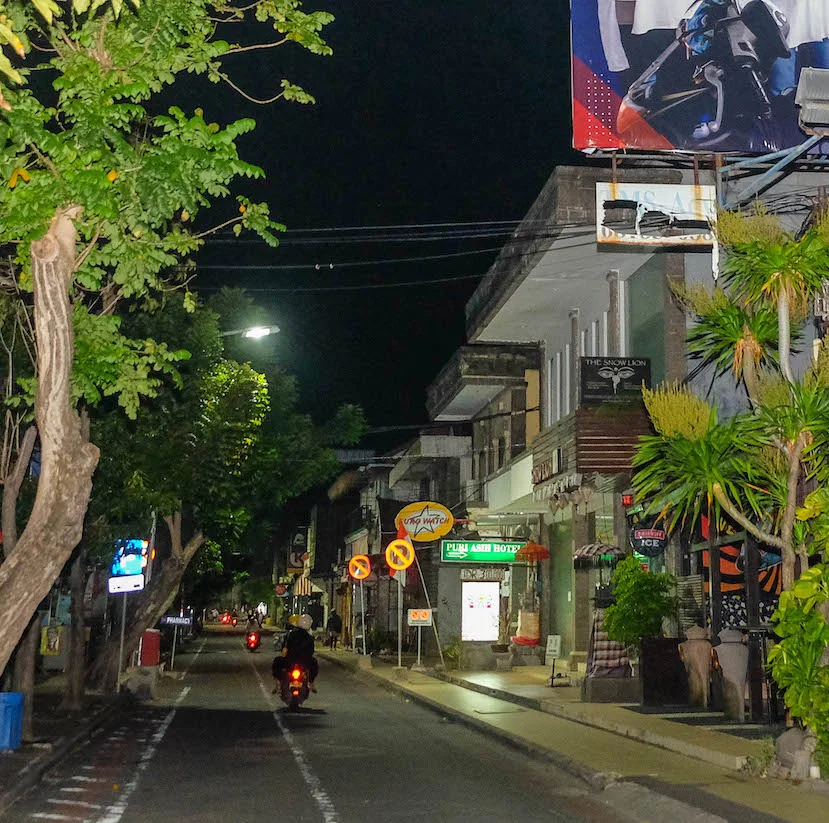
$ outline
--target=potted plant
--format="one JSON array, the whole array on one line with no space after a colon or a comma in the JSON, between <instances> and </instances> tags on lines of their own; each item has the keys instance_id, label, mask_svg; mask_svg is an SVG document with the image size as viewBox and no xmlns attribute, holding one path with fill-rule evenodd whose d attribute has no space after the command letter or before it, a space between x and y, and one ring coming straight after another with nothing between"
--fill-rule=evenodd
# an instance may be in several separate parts
<instances>
[{"instance_id":1,"label":"potted plant","mask_svg":"<svg viewBox=\"0 0 829 823\"><path fill-rule=\"evenodd\" d=\"M499 635L498 642L490 645L491 650L495 656L496 662L496 670L501 671L508 671L512 670L513 654L510 647L509 638L510 615L507 609L499 621Z\"/></svg>"},{"instance_id":2,"label":"potted plant","mask_svg":"<svg viewBox=\"0 0 829 823\"><path fill-rule=\"evenodd\" d=\"M638 661L644 704L687 703L687 682L684 667L679 656L677 638L664 638L662 628L663 620L676 615L675 578L667 573L652 573L643 567L635 556L631 555L618 564L612 579L615 602L608 607L605 613L604 628L610 639L622 643L628 648L631 661Z\"/></svg>"}]
</instances>

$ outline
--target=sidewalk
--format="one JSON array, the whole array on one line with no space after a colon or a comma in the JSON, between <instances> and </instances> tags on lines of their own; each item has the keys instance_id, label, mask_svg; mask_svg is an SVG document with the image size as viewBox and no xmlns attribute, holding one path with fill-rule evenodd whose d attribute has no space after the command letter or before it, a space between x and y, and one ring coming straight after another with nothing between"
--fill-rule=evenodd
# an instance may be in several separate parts
<instances>
[{"instance_id":1,"label":"sidewalk","mask_svg":"<svg viewBox=\"0 0 829 823\"><path fill-rule=\"evenodd\" d=\"M39 781L46 772L75 749L91 738L114 717L117 711L117 699L93 695L88 696L84 712L78 715L72 715L60 709L66 681L62 674L57 674L38 684L35 691L35 708L33 719L35 743L25 744L13 752L0 752L0 817L20 797Z\"/></svg>"},{"instance_id":2,"label":"sidewalk","mask_svg":"<svg viewBox=\"0 0 829 823\"><path fill-rule=\"evenodd\" d=\"M382 665L363 670L367 661L350 652L320 651L318 656L375 679L389 688L530 753L549 760L587 780L600 791L617 784L619 780L638 784L661 796L670 798L724 820L750 820L754 823L770 823L782 820L794 823L824 823L829 817L829 797L780 781L750 777L735 770L736 761L758 751L759 743L704 729L686 727L657 716L640 714L616 705L576 703L575 687L548 688L540 680L540 671L501 673L453 673L444 679ZM695 756L643 742L648 732L682 741ZM695 755L706 752L717 752L729 766ZM597 724L620 722L613 732ZM652 820L669 819L655 814Z\"/></svg>"},{"instance_id":3,"label":"sidewalk","mask_svg":"<svg viewBox=\"0 0 829 823\"><path fill-rule=\"evenodd\" d=\"M509 672L453 672L434 674L439 678L474 691L657 746L725 768L737 771L743 768L748 758L762 756L763 747L762 736L773 736L773 729L761 726L739 726L725 723L722 714L702 711L643 711L640 705L583 703L580 698L580 685L548 687L550 669L546 667L521 667Z\"/></svg>"}]
</instances>

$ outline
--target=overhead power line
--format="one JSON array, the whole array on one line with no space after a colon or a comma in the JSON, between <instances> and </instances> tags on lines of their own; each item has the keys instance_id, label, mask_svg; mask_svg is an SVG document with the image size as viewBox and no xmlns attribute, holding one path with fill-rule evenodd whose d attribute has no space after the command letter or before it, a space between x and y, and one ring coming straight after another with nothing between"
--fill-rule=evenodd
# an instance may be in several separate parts
<instances>
[{"instance_id":1,"label":"overhead power line","mask_svg":"<svg viewBox=\"0 0 829 823\"><path fill-rule=\"evenodd\" d=\"M370 284L361 284L334 286L306 287L255 287L251 288L241 287L244 291L254 293L299 293L366 290L377 289L384 289L419 286L425 286L471 280L481 280L486 273L479 274L411 281ZM216 286L210 287L198 286L196 291L217 291L224 287Z\"/></svg>"}]
</instances>

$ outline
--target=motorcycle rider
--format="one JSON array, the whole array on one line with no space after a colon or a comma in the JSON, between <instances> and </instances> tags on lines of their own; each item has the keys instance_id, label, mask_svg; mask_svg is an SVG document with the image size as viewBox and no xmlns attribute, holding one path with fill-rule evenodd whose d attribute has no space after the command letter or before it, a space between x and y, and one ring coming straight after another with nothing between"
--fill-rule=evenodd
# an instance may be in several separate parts
<instances>
[{"instance_id":1,"label":"motorcycle rider","mask_svg":"<svg viewBox=\"0 0 829 823\"><path fill-rule=\"evenodd\" d=\"M297 621L297 626L290 631L286 637L281 656L277 656L273 661L272 672L275 682L273 693L277 693L280 689L283 676L291 665L298 664L305 666L308 672L309 687L312 692L316 692L315 681L318 671L318 663L314 655L314 638L310 633L313 623L311 616L307 614L302 614Z\"/></svg>"}]
</instances>

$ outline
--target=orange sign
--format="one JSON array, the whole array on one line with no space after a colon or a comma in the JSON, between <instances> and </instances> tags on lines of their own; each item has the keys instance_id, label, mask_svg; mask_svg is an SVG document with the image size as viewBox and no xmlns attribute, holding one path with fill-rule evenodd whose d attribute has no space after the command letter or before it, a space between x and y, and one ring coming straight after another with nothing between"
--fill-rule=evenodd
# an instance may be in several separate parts
<instances>
[{"instance_id":1,"label":"orange sign","mask_svg":"<svg viewBox=\"0 0 829 823\"><path fill-rule=\"evenodd\" d=\"M454 525L454 516L444 505L431 501L410 504L399 511L395 519L395 524L399 527L403 527L411 539L418 542L430 542L440 539L450 532Z\"/></svg>"},{"instance_id":2,"label":"orange sign","mask_svg":"<svg viewBox=\"0 0 829 823\"><path fill-rule=\"evenodd\" d=\"M368 577L371 571L371 566L369 557L363 554L352 557L349 562L348 570L351 577L357 580L362 580Z\"/></svg>"},{"instance_id":3,"label":"orange sign","mask_svg":"<svg viewBox=\"0 0 829 823\"><path fill-rule=\"evenodd\" d=\"M415 554L413 546L409 540L398 538L390 543L385 550L385 558L390 568L399 571L407 569L414 561Z\"/></svg>"}]
</instances>

